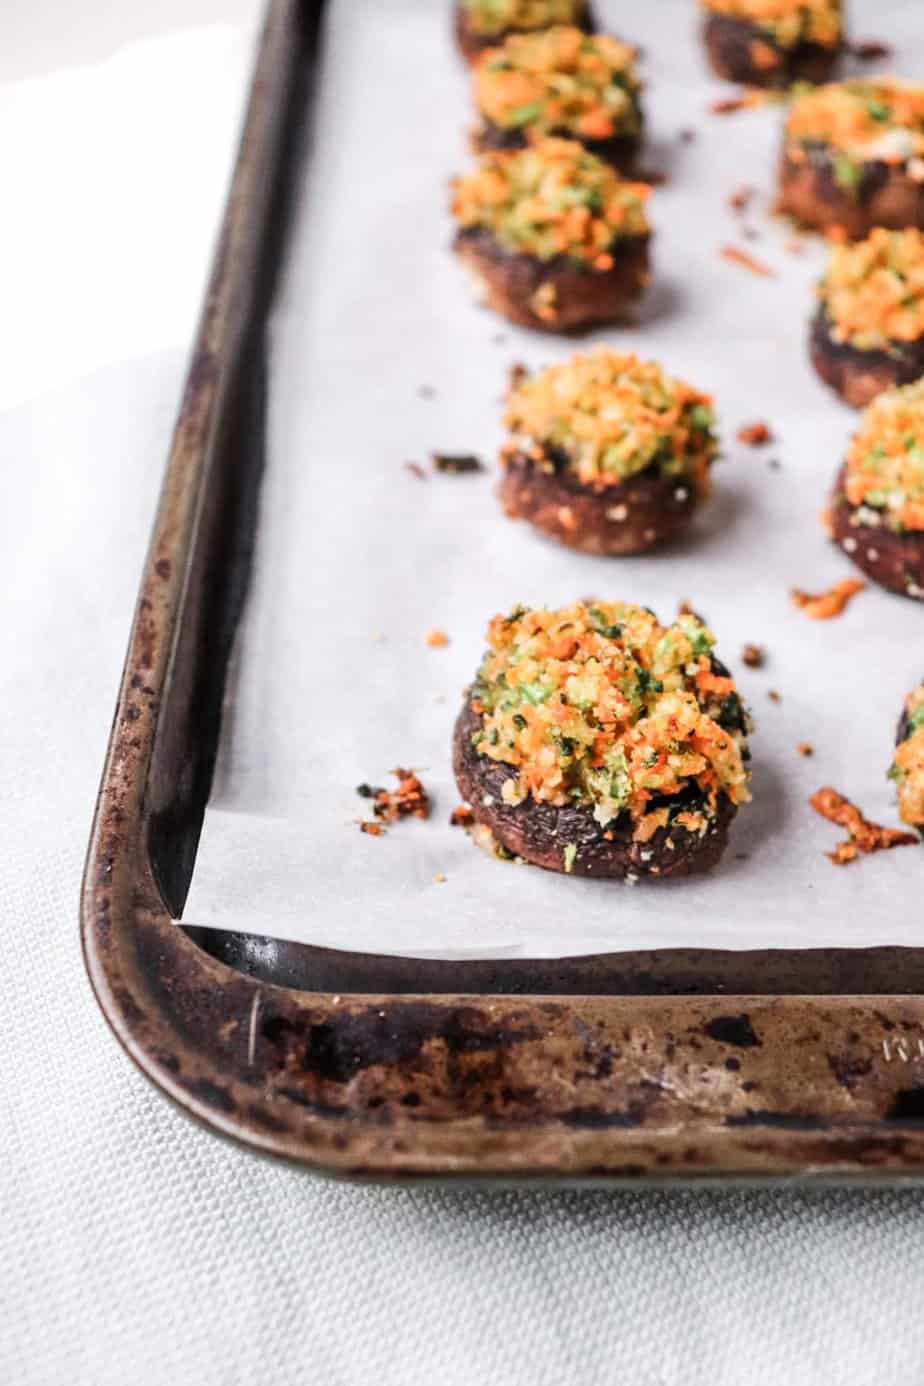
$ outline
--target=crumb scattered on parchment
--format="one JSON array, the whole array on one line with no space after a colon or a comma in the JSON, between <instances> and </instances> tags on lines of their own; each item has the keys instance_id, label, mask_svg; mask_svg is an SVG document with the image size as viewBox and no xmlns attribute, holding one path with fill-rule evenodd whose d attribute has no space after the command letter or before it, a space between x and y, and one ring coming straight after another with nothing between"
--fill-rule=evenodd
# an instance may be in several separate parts
<instances>
[{"instance_id":1,"label":"crumb scattered on parchment","mask_svg":"<svg viewBox=\"0 0 924 1386\"><path fill-rule=\"evenodd\" d=\"M406 470L419 480L426 481L427 475L423 467L417 461L407 461L403 464Z\"/></svg>"},{"instance_id":2,"label":"crumb scattered on parchment","mask_svg":"<svg viewBox=\"0 0 924 1386\"><path fill-rule=\"evenodd\" d=\"M452 811L449 821L451 826L467 828L471 826L475 822L472 810L468 805L463 804L458 806Z\"/></svg>"},{"instance_id":3,"label":"crumb scattered on parchment","mask_svg":"<svg viewBox=\"0 0 924 1386\"><path fill-rule=\"evenodd\" d=\"M782 464L778 458L768 459L768 467L773 470L777 471L781 469Z\"/></svg>"},{"instance_id":4,"label":"crumb scattered on parchment","mask_svg":"<svg viewBox=\"0 0 924 1386\"><path fill-rule=\"evenodd\" d=\"M865 40L856 40L848 44L848 50L851 56L861 61L870 61L890 59L894 53L891 46L883 41L874 39Z\"/></svg>"},{"instance_id":5,"label":"crumb scattered on parchment","mask_svg":"<svg viewBox=\"0 0 924 1386\"><path fill-rule=\"evenodd\" d=\"M444 883L448 880L444 872L439 872L434 875L434 883Z\"/></svg>"},{"instance_id":6,"label":"crumb scattered on parchment","mask_svg":"<svg viewBox=\"0 0 924 1386\"><path fill-rule=\"evenodd\" d=\"M430 800L418 776L411 770L397 768L390 772L399 780L396 789L392 790L363 783L357 787L357 792L361 797L373 800L373 810L376 821L360 820L360 831L376 836L382 835L382 821L392 822L411 815L425 820L430 814Z\"/></svg>"},{"instance_id":7,"label":"crumb scattered on parchment","mask_svg":"<svg viewBox=\"0 0 924 1386\"><path fill-rule=\"evenodd\" d=\"M434 470L442 474L456 475L483 471L483 465L479 458L473 454L446 454L433 452L430 457Z\"/></svg>"},{"instance_id":8,"label":"crumb scattered on parchment","mask_svg":"<svg viewBox=\"0 0 924 1386\"><path fill-rule=\"evenodd\" d=\"M428 647L446 647L450 642L448 634L444 631L438 628L430 628L425 635L425 642Z\"/></svg>"},{"instance_id":9,"label":"crumb scattered on parchment","mask_svg":"<svg viewBox=\"0 0 924 1386\"><path fill-rule=\"evenodd\" d=\"M747 89L728 97L720 98L710 103L708 107L709 113L717 115L726 115L765 104L771 99L769 93L755 89Z\"/></svg>"},{"instance_id":10,"label":"crumb scattered on parchment","mask_svg":"<svg viewBox=\"0 0 924 1386\"><path fill-rule=\"evenodd\" d=\"M502 332L494 334L491 339L493 344L498 346L505 345L507 341L507 336Z\"/></svg>"},{"instance_id":11,"label":"crumb scattered on parchment","mask_svg":"<svg viewBox=\"0 0 924 1386\"><path fill-rule=\"evenodd\" d=\"M420 398L429 400L436 397L436 389L431 385L427 384L423 384L418 387L418 394Z\"/></svg>"},{"instance_id":12,"label":"crumb scattered on parchment","mask_svg":"<svg viewBox=\"0 0 924 1386\"><path fill-rule=\"evenodd\" d=\"M798 742L796 748L798 753L802 756L807 758L812 756L814 753L814 748L809 742Z\"/></svg>"},{"instance_id":13,"label":"crumb scattered on parchment","mask_svg":"<svg viewBox=\"0 0 924 1386\"><path fill-rule=\"evenodd\" d=\"M765 653L763 647L755 643L748 643L743 646L741 657L743 662L747 667L754 668L758 668L762 667L765 661Z\"/></svg>"},{"instance_id":14,"label":"crumb scattered on parchment","mask_svg":"<svg viewBox=\"0 0 924 1386\"><path fill-rule=\"evenodd\" d=\"M782 701L782 696L778 690L774 689L770 689L767 693L767 696L770 701L776 704L780 704Z\"/></svg>"},{"instance_id":15,"label":"crumb scattered on parchment","mask_svg":"<svg viewBox=\"0 0 924 1386\"><path fill-rule=\"evenodd\" d=\"M833 788L823 787L810 797L809 802L813 809L824 818L847 830L848 837L836 845L833 851L826 854L835 865L844 865L855 859L859 853L869 853L898 846L919 844L920 839L914 834L889 828L868 821L857 807Z\"/></svg>"},{"instance_id":16,"label":"crumb scattered on parchment","mask_svg":"<svg viewBox=\"0 0 924 1386\"><path fill-rule=\"evenodd\" d=\"M764 445L773 440L773 434L769 425L764 421L756 421L742 426L737 430L736 438L739 442L745 445L755 447Z\"/></svg>"},{"instance_id":17,"label":"crumb scattered on parchment","mask_svg":"<svg viewBox=\"0 0 924 1386\"><path fill-rule=\"evenodd\" d=\"M703 625L708 625L707 620L698 612L693 607L688 600L684 599L678 604L678 617L686 615L692 616Z\"/></svg>"},{"instance_id":18,"label":"crumb scattered on parchment","mask_svg":"<svg viewBox=\"0 0 924 1386\"><path fill-rule=\"evenodd\" d=\"M509 367L507 383L508 392L513 392L525 381L529 374L528 368L521 362L515 362Z\"/></svg>"},{"instance_id":19,"label":"crumb scattered on parchment","mask_svg":"<svg viewBox=\"0 0 924 1386\"><path fill-rule=\"evenodd\" d=\"M791 596L792 604L812 619L823 620L834 618L842 613L850 600L867 585L861 579L847 578L836 584L824 592L817 594L810 594L800 589L792 589Z\"/></svg>"},{"instance_id":20,"label":"crumb scattered on parchment","mask_svg":"<svg viewBox=\"0 0 924 1386\"><path fill-rule=\"evenodd\" d=\"M742 213L747 210L756 193L756 189L749 185L741 185L732 192L728 199L728 206L735 212Z\"/></svg>"},{"instance_id":21,"label":"crumb scattered on parchment","mask_svg":"<svg viewBox=\"0 0 924 1386\"><path fill-rule=\"evenodd\" d=\"M697 137L697 133L695 129L690 127L684 127L679 130L678 137L681 143L688 145L694 142Z\"/></svg>"},{"instance_id":22,"label":"crumb scattered on parchment","mask_svg":"<svg viewBox=\"0 0 924 1386\"><path fill-rule=\"evenodd\" d=\"M726 245L720 248L720 256L725 260L746 269L757 276L766 277L775 277L775 272L772 268L749 253L734 245Z\"/></svg>"}]
</instances>

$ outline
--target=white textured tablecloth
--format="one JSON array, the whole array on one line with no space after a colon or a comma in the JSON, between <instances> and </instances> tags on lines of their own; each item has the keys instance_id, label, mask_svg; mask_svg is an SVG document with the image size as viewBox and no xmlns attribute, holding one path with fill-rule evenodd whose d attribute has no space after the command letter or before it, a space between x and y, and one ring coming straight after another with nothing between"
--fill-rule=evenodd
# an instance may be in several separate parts
<instances>
[{"instance_id":1,"label":"white textured tablecloth","mask_svg":"<svg viewBox=\"0 0 924 1386\"><path fill-rule=\"evenodd\" d=\"M14 1386L217 1386L381 1382L385 1386L590 1386L599 1383L761 1386L917 1382L924 1371L922 1195L914 1192L538 1193L371 1189L334 1185L258 1161L192 1127L138 1076L107 1031L84 979L76 931L79 876L136 585L233 132L254 7L242 0L228 9L242 24L165 36L96 67L0 85L0 163L5 170L0 297L4 318L0 363L0 554L0 914L5 945L0 994L0 1382ZM3 9L0 38L8 71L8 39L25 21ZM41 15L37 2L29 72L39 70ZM138 2L124 18L126 31L159 7Z\"/></svg>"}]
</instances>

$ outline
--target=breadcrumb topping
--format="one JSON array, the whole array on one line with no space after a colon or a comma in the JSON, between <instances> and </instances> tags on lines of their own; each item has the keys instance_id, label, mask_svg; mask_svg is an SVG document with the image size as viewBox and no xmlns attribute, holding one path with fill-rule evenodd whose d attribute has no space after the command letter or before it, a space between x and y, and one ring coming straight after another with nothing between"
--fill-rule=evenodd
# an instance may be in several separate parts
<instances>
[{"instance_id":1,"label":"breadcrumb topping","mask_svg":"<svg viewBox=\"0 0 924 1386\"><path fill-rule=\"evenodd\" d=\"M924 86L911 84L894 77L884 77L873 80L859 79L827 84L800 92L793 101L786 125L787 153L796 160L808 157L807 147L821 143L830 146L845 157L834 165L835 178L847 189L856 190L861 174L859 164L870 159L898 165L924 153Z\"/></svg>"},{"instance_id":2,"label":"breadcrumb topping","mask_svg":"<svg viewBox=\"0 0 924 1386\"><path fill-rule=\"evenodd\" d=\"M825 47L836 47L840 43L842 30L841 0L701 0L703 7L709 11L745 21L766 33L782 48L791 48L803 42L810 42Z\"/></svg>"},{"instance_id":3,"label":"breadcrumb topping","mask_svg":"<svg viewBox=\"0 0 924 1386\"><path fill-rule=\"evenodd\" d=\"M848 451L844 487L849 505L866 507L878 513L879 522L895 532L924 530L924 379L909 385L883 392L867 407Z\"/></svg>"},{"instance_id":4,"label":"breadcrumb topping","mask_svg":"<svg viewBox=\"0 0 924 1386\"><path fill-rule=\"evenodd\" d=\"M897 745L889 776L896 783L899 808L899 815L904 822L917 827L924 827L924 684L919 684L905 699L905 711L908 727L907 734Z\"/></svg>"},{"instance_id":5,"label":"breadcrumb topping","mask_svg":"<svg viewBox=\"0 0 924 1386\"><path fill-rule=\"evenodd\" d=\"M886 348L891 342L913 342L924 336L924 233L916 228L894 231L877 226L865 240L837 245L832 250L826 271L818 287L818 294L834 339L861 349Z\"/></svg>"},{"instance_id":6,"label":"breadcrumb topping","mask_svg":"<svg viewBox=\"0 0 924 1386\"><path fill-rule=\"evenodd\" d=\"M640 129L639 84L634 65L635 49L609 36L588 36L574 26L558 26L533 34L511 34L500 47L487 50L478 61L473 79L475 105L479 112L500 129L546 133L557 131L583 139L606 139L618 135L637 135Z\"/></svg>"},{"instance_id":7,"label":"breadcrumb topping","mask_svg":"<svg viewBox=\"0 0 924 1386\"><path fill-rule=\"evenodd\" d=\"M660 828L675 823L693 832L705 832L722 792L736 805L749 800L746 741L747 718L733 679L716 672L711 654L714 636L696 617L687 614L665 628L647 608L619 602L575 603L559 610L517 608L490 621L487 651L471 694L471 706L483 721L473 740L477 752L514 769L501 795L509 806L529 797L560 806L575 802L592 806L595 819L604 826L627 810L633 819L635 840L646 841Z\"/></svg>"},{"instance_id":8,"label":"breadcrumb topping","mask_svg":"<svg viewBox=\"0 0 924 1386\"><path fill-rule=\"evenodd\" d=\"M613 266L612 248L621 240L648 235L650 229L644 206L650 192L648 185L621 179L610 165L589 152L576 141L547 137L538 139L525 149L485 153L472 171L452 181L452 211L463 228L480 227L490 231L505 250L526 252L546 261L562 254L580 263L605 272Z\"/></svg>"},{"instance_id":9,"label":"breadcrumb topping","mask_svg":"<svg viewBox=\"0 0 924 1386\"><path fill-rule=\"evenodd\" d=\"M582 17L586 7L582 0L461 0L467 21L473 32L483 36L499 35L508 29L528 30L542 29L555 24L569 24Z\"/></svg>"},{"instance_id":10,"label":"breadcrumb topping","mask_svg":"<svg viewBox=\"0 0 924 1386\"><path fill-rule=\"evenodd\" d=\"M718 451L711 397L668 375L657 363L642 361L633 354L620 354L603 345L586 354L581 354L531 375L520 374L509 392L505 422L539 464L554 467L556 459L564 461L584 484L602 486L616 484L654 465L664 475L688 479L702 495L708 490L708 470Z\"/></svg>"}]
</instances>

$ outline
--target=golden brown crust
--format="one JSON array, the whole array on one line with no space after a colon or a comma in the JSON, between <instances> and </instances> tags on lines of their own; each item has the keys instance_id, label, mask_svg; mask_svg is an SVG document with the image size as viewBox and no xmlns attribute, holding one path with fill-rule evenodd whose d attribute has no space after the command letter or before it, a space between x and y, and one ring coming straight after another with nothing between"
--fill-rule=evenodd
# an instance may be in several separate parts
<instances>
[{"instance_id":1,"label":"golden brown crust","mask_svg":"<svg viewBox=\"0 0 924 1386\"><path fill-rule=\"evenodd\" d=\"M867 507L853 507L844 492L846 465L838 475L829 512L831 535L834 541L857 567L882 587L897 594L917 600L924 600L924 531L895 532L882 523L875 523L875 513Z\"/></svg>"},{"instance_id":2,"label":"golden brown crust","mask_svg":"<svg viewBox=\"0 0 924 1386\"><path fill-rule=\"evenodd\" d=\"M544 869L566 872L566 848L574 848L570 870L573 875L617 879L630 879L679 877L710 870L721 858L736 809L724 793L719 794L716 812L702 835L675 825L660 829L646 842L632 841L633 826L628 813L602 828L589 808L582 805L559 807L529 798L514 806L503 802L502 785L515 772L508 766L478 754L471 742L482 721L466 697L453 734L453 765L458 786L476 821L490 829L496 841L510 853Z\"/></svg>"},{"instance_id":3,"label":"golden brown crust","mask_svg":"<svg viewBox=\"0 0 924 1386\"><path fill-rule=\"evenodd\" d=\"M594 487L581 482L566 467L546 470L521 451L512 450L502 456L503 473L498 492L505 512L512 519L525 519L550 539L582 552L610 556L640 554L672 541L687 528L698 498L690 481L682 477L665 477L653 468L613 485Z\"/></svg>"},{"instance_id":4,"label":"golden brown crust","mask_svg":"<svg viewBox=\"0 0 924 1386\"><path fill-rule=\"evenodd\" d=\"M605 270L587 269L562 256L548 262L526 253L514 253L504 250L489 231L479 228L465 228L456 234L453 250L472 275L487 305L512 322L542 331L565 332L622 320L649 282L649 236L639 236L616 244L612 251L614 266Z\"/></svg>"},{"instance_id":5,"label":"golden brown crust","mask_svg":"<svg viewBox=\"0 0 924 1386\"><path fill-rule=\"evenodd\" d=\"M893 343L891 349L860 349L847 342L836 341L831 335L830 324L821 306L813 319L810 337L810 356L817 375L848 404L855 408L863 408L885 390L917 380L924 372L924 339L911 343Z\"/></svg>"},{"instance_id":6,"label":"golden brown crust","mask_svg":"<svg viewBox=\"0 0 924 1386\"><path fill-rule=\"evenodd\" d=\"M508 28L495 35L481 35L473 31L469 23L463 6L458 3L454 6L453 23L454 33L458 49L467 63L472 66L487 48L498 46L510 34L519 31L514 28ZM575 26L588 33L593 32L595 27L590 3L582 5L580 14L576 15L573 21Z\"/></svg>"},{"instance_id":7,"label":"golden brown crust","mask_svg":"<svg viewBox=\"0 0 924 1386\"><path fill-rule=\"evenodd\" d=\"M924 229L924 186L912 179L904 166L875 161L864 162L857 191L850 191L837 184L831 153L826 146L817 146L803 159L795 159L784 149L780 167L778 209L803 225L823 232L836 231L853 240L864 239L876 225L896 230L912 226Z\"/></svg>"},{"instance_id":8,"label":"golden brown crust","mask_svg":"<svg viewBox=\"0 0 924 1386\"><path fill-rule=\"evenodd\" d=\"M829 48L816 43L801 43L790 49L781 48L766 32L746 20L729 16L711 14L704 18L702 29L703 40L712 71L721 79L750 86L769 88L785 87L798 80L821 83L831 76L839 56L839 48Z\"/></svg>"}]
</instances>

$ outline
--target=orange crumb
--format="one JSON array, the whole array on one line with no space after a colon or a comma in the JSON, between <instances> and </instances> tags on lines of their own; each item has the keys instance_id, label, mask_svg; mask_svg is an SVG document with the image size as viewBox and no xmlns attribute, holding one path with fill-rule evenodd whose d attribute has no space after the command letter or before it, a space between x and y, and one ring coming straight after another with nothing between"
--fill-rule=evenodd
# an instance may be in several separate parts
<instances>
[{"instance_id":1,"label":"orange crumb","mask_svg":"<svg viewBox=\"0 0 924 1386\"><path fill-rule=\"evenodd\" d=\"M777 704L782 703L782 695L775 689L769 689L767 695L769 700Z\"/></svg>"},{"instance_id":2,"label":"orange crumb","mask_svg":"<svg viewBox=\"0 0 924 1386\"><path fill-rule=\"evenodd\" d=\"M366 820L360 820L359 825L361 832L377 837L384 835L386 831L382 824L374 821Z\"/></svg>"},{"instance_id":3,"label":"orange crumb","mask_svg":"<svg viewBox=\"0 0 924 1386\"><path fill-rule=\"evenodd\" d=\"M731 193L728 199L728 204L731 209L736 212L742 212L746 210L755 195L755 189L748 185L742 185Z\"/></svg>"},{"instance_id":4,"label":"orange crumb","mask_svg":"<svg viewBox=\"0 0 924 1386\"><path fill-rule=\"evenodd\" d=\"M428 796L418 776L411 770L398 768L390 772L399 780L396 789L391 791L366 785L359 786L358 792L364 797L372 798L375 816L377 820L394 821L407 816L414 816L424 819L429 816L430 804ZM373 832L380 824L372 824L361 828L367 832Z\"/></svg>"},{"instance_id":5,"label":"orange crumb","mask_svg":"<svg viewBox=\"0 0 924 1386\"><path fill-rule=\"evenodd\" d=\"M430 647L443 647L449 645L449 638L446 632L437 628L432 628L426 633L425 640L426 644Z\"/></svg>"},{"instance_id":6,"label":"orange crumb","mask_svg":"<svg viewBox=\"0 0 924 1386\"><path fill-rule=\"evenodd\" d=\"M814 752L813 746L807 742L801 742L797 744L797 752L804 757L811 757Z\"/></svg>"},{"instance_id":7,"label":"orange crumb","mask_svg":"<svg viewBox=\"0 0 924 1386\"><path fill-rule=\"evenodd\" d=\"M861 811L847 799L832 788L824 787L810 797L810 805L818 814L846 830L849 837L836 845L834 850L826 855L835 865L844 865L855 859L859 852L870 853L903 845L919 844L917 835L889 828L866 820Z\"/></svg>"},{"instance_id":8,"label":"orange crumb","mask_svg":"<svg viewBox=\"0 0 924 1386\"><path fill-rule=\"evenodd\" d=\"M865 588L866 584L862 580L851 578L843 580L821 594L810 594L800 589L792 589L791 596L792 604L813 619L826 620L840 615L854 595Z\"/></svg>"},{"instance_id":9,"label":"orange crumb","mask_svg":"<svg viewBox=\"0 0 924 1386\"><path fill-rule=\"evenodd\" d=\"M763 648L759 645L752 643L748 643L743 647L741 657L744 664L749 667L758 668L762 666L765 660L765 654Z\"/></svg>"},{"instance_id":10,"label":"orange crumb","mask_svg":"<svg viewBox=\"0 0 924 1386\"><path fill-rule=\"evenodd\" d=\"M730 97L721 98L710 103L708 109L711 114L723 115L765 104L769 97L763 92L750 88Z\"/></svg>"},{"instance_id":11,"label":"orange crumb","mask_svg":"<svg viewBox=\"0 0 924 1386\"><path fill-rule=\"evenodd\" d=\"M466 828L470 826L474 823L474 816L471 808L467 805L463 804L458 806L452 811L449 822L451 826L458 826Z\"/></svg>"},{"instance_id":12,"label":"orange crumb","mask_svg":"<svg viewBox=\"0 0 924 1386\"><path fill-rule=\"evenodd\" d=\"M748 270L754 274L763 277L775 277L775 271L770 267L747 252L733 245L726 245L721 248L720 254L723 259Z\"/></svg>"},{"instance_id":13,"label":"orange crumb","mask_svg":"<svg viewBox=\"0 0 924 1386\"><path fill-rule=\"evenodd\" d=\"M443 872L439 872L434 875L434 883L445 883L447 879L446 875Z\"/></svg>"},{"instance_id":14,"label":"orange crumb","mask_svg":"<svg viewBox=\"0 0 924 1386\"><path fill-rule=\"evenodd\" d=\"M740 443L750 446L759 446L767 443L772 440L773 436L770 426L766 422L759 421L749 424L743 425L738 429L736 437Z\"/></svg>"}]
</instances>

